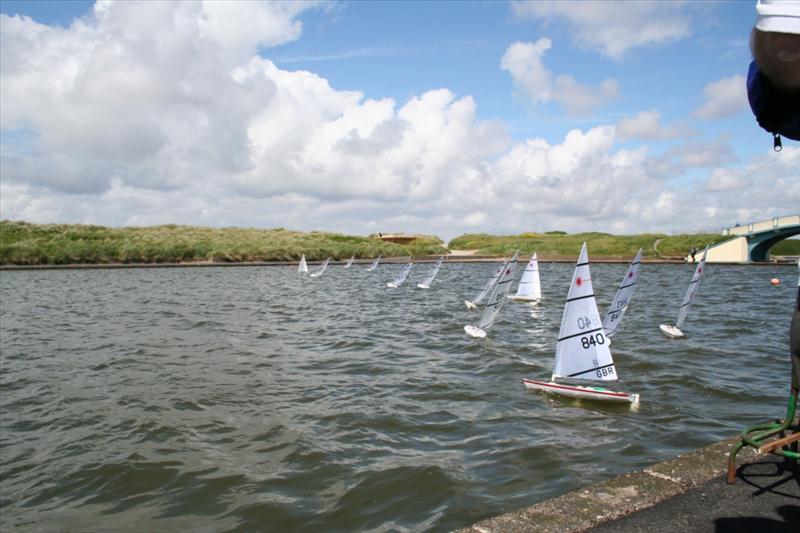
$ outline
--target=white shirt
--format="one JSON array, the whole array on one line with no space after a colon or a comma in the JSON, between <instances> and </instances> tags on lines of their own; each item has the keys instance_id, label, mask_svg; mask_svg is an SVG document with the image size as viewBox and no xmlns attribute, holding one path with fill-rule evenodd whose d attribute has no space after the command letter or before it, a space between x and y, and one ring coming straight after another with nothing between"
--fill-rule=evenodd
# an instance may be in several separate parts
<instances>
[{"instance_id":1,"label":"white shirt","mask_svg":"<svg viewBox=\"0 0 800 533\"><path fill-rule=\"evenodd\" d=\"M756 26L757 30L784 33L800 34L800 0L758 0L756 5L757 19Z\"/></svg>"}]
</instances>

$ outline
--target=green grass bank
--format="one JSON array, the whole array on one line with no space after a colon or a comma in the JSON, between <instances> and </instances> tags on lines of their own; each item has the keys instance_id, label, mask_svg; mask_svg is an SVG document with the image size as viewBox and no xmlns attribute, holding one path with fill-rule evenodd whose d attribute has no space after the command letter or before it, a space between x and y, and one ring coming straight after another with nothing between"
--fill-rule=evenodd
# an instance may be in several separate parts
<instances>
[{"instance_id":1,"label":"green grass bank","mask_svg":"<svg viewBox=\"0 0 800 533\"><path fill-rule=\"evenodd\" d=\"M0 265L125 264L259 262L298 260L304 254L309 261L321 261L328 257L341 261L354 255L358 258L413 256L445 254L450 250L476 250L479 255L506 256L518 248L526 255L536 252L544 259L574 259L584 241L588 244L591 258L629 260L641 246L649 259L682 259L694 245L700 250L706 245L724 241L727 237L714 233L671 235L660 234L616 235L595 232L570 234L564 232L526 233L510 236L499 236L483 234L466 234L454 239L447 246L436 236L422 236L408 245L383 242L376 234L364 237L317 231L307 233L282 229L214 228L172 225L114 228L90 225L64 224L34 224L17 221L0 221ZM800 240L783 240L770 249L773 255L800 255Z\"/></svg>"},{"instance_id":2,"label":"green grass bank","mask_svg":"<svg viewBox=\"0 0 800 533\"><path fill-rule=\"evenodd\" d=\"M513 236L498 236L483 234L466 234L452 240L449 244L450 250L475 250L482 255L508 255L518 248L524 255L536 252L541 257L548 258L573 257L577 255L582 243L586 242L591 257L595 259L631 259L640 247L644 250L645 257L652 259L682 259L688 254L693 245L700 251L707 245L712 245L726 240L730 237L717 233L679 234L675 235L658 234L616 235L595 232L571 234L558 231L542 233L524 233ZM770 251L774 255L800 255L800 240L785 240L776 244Z\"/></svg>"},{"instance_id":3,"label":"green grass bank","mask_svg":"<svg viewBox=\"0 0 800 533\"><path fill-rule=\"evenodd\" d=\"M329 257L337 260L348 259L354 254L358 259L382 256L427 255L448 253L443 242L435 236L423 236L410 244L404 245L383 242L377 235L362 237L315 231L306 233L283 229L213 228L172 225L114 228L89 225L55 224L40 225L14 221L0 221L0 265L40 265L142 263L233 262L298 261L303 253L309 261L322 260Z\"/></svg>"}]
</instances>

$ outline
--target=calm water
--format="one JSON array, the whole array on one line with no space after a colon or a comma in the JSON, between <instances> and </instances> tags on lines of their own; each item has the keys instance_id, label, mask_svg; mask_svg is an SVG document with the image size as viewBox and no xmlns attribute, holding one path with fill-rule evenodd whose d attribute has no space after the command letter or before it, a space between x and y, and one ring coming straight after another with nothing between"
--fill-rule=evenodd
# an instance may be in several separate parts
<instances>
[{"instance_id":1,"label":"calm water","mask_svg":"<svg viewBox=\"0 0 800 533\"><path fill-rule=\"evenodd\" d=\"M332 265L320 279L303 278L287 267L32 271L0 272L0 527L27 530L92 530L449 531L734 435L745 426L784 415L789 383L788 328L797 275L795 267L710 266L684 329L689 339L669 340L658 332L659 323L673 322L694 266L644 264L639 286L612 348L623 389L642 394L641 411L555 399L524 390L521 377L549 378L556 336L573 265L540 263L544 300L536 307L508 302L486 341L467 339L462 327L479 319L464 306L495 268L496 264L445 264L430 291L414 288L431 266L416 264L406 287L385 288L401 265L382 265L374 273ZM601 310L605 309L628 265L592 265L593 281ZM776 288L768 283L773 276L784 282Z\"/></svg>"}]
</instances>

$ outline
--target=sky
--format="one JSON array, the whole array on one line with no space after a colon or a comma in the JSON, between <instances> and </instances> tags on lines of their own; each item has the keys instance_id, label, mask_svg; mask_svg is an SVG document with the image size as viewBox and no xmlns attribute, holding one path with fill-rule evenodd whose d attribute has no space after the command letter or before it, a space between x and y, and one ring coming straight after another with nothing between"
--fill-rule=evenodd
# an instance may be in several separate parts
<instances>
[{"instance_id":1,"label":"sky","mask_svg":"<svg viewBox=\"0 0 800 533\"><path fill-rule=\"evenodd\" d=\"M116 227L176 224L332 231L357 235L394 232L433 234L447 241L464 233L514 234L547 231L629 233L716 231L737 224L797 213L800 206L800 143L785 139L782 152L773 152L771 135L758 127L747 104L745 77L750 60L748 37L755 20L754 2L383 2L57 1L1 1L0 6L0 218L38 223L81 223Z\"/></svg>"}]
</instances>

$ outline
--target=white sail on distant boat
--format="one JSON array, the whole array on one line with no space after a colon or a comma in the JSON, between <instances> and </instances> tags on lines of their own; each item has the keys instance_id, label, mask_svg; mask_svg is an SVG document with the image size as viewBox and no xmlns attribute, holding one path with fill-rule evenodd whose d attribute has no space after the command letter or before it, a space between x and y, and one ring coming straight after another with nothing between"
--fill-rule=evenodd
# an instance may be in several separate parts
<instances>
[{"instance_id":1,"label":"white sail on distant boat","mask_svg":"<svg viewBox=\"0 0 800 533\"><path fill-rule=\"evenodd\" d=\"M566 301L557 343L553 373L550 382L527 379L522 380L526 388L542 391L569 397L606 401L627 402L634 411L639 408L639 395L608 390L603 387L574 385L556 381L557 377L573 380L593 380L608 381L617 379L617 373L596 305L591 278L587 251L584 243L575 269Z\"/></svg>"},{"instance_id":2,"label":"white sail on distant boat","mask_svg":"<svg viewBox=\"0 0 800 533\"><path fill-rule=\"evenodd\" d=\"M541 286L538 267L538 258L536 253L534 253L527 265L518 286L517 294L508 296L510 300L514 301L536 303L541 299Z\"/></svg>"},{"instance_id":3,"label":"white sail on distant boat","mask_svg":"<svg viewBox=\"0 0 800 533\"><path fill-rule=\"evenodd\" d=\"M478 306L489 293L498 281L501 273L504 271L507 261L504 261L495 271L478 294L472 301L466 300L464 302L468 310L475 310Z\"/></svg>"},{"instance_id":4,"label":"white sail on distant boat","mask_svg":"<svg viewBox=\"0 0 800 533\"><path fill-rule=\"evenodd\" d=\"M305 255L303 254L299 263L298 268L298 272L301 273L308 273L308 267L306 262Z\"/></svg>"},{"instance_id":5,"label":"white sail on distant boat","mask_svg":"<svg viewBox=\"0 0 800 533\"><path fill-rule=\"evenodd\" d=\"M350 259L344 266L344 268L350 268L352 265L354 261L355 256L353 254Z\"/></svg>"},{"instance_id":6,"label":"white sail on distant boat","mask_svg":"<svg viewBox=\"0 0 800 533\"><path fill-rule=\"evenodd\" d=\"M438 273L442 265L445 256L440 256L439 260L437 261L429 275L423 282L418 284L417 287L424 289L429 289L431 285Z\"/></svg>"},{"instance_id":7,"label":"white sail on distant boat","mask_svg":"<svg viewBox=\"0 0 800 533\"><path fill-rule=\"evenodd\" d=\"M673 338L683 338L685 335L680 328L683 324L690 308L703 276L705 269L705 263L708 247L705 247L702 257L696 268L686 292L678 314L677 320L675 326L664 324L660 325L661 332L668 337Z\"/></svg>"},{"instance_id":8,"label":"white sail on distant boat","mask_svg":"<svg viewBox=\"0 0 800 533\"><path fill-rule=\"evenodd\" d=\"M403 267L393 281L387 283L387 287L394 288L398 288L404 284L413 266L413 263L410 256L408 261Z\"/></svg>"},{"instance_id":9,"label":"white sail on distant boat","mask_svg":"<svg viewBox=\"0 0 800 533\"><path fill-rule=\"evenodd\" d=\"M485 307L483 315L478 326L468 325L464 327L465 332L470 336L476 338L482 338L486 337L486 333L493 324L504 302L512 284L516 268L519 251L517 250L509 261L505 263L498 281L495 285Z\"/></svg>"},{"instance_id":10,"label":"white sail on distant boat","mask_svg":"<svg viewBox=\"0 0 800 533\"><path fill-rule=\"evenodd\" d=\"M640 248L630 265L603 320L603 326L607 338L611 338L615 334L626 311L637 284L640 270L642 248Z\"/></svg>"},{"instance_id":11,"label":"white sail on distant boat","mask_svg":"<svg viewBox=\"0 0 800 533\"><path fill-rule=\"evenodd\" d=\"M311 274L310 277L315 277L313 278L319 277L324 273L327 268L328 264L329 264L330 258L327 258L322 264L320 269L317 271Z\"/></svg>"},{"instance_id":12,"label":"white sail on distant boat","mask_svg":"<svg viewBox=\"0 0 800 533\"><path fill-rule=\"evenodd\" d=\"M366 270L370 272L375 270L377 267L381 259L381 258L380 254Z\"/></svg>"}]
</instances>

